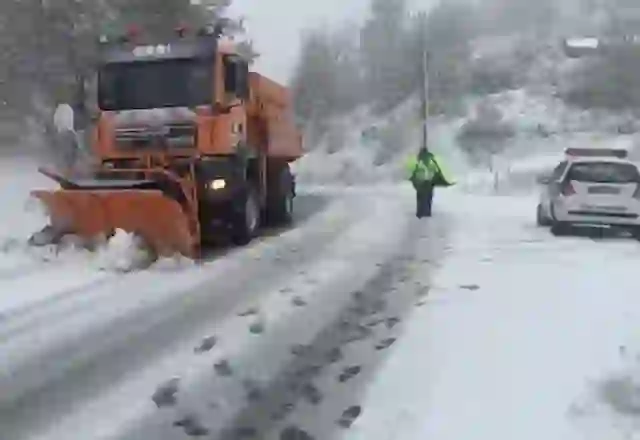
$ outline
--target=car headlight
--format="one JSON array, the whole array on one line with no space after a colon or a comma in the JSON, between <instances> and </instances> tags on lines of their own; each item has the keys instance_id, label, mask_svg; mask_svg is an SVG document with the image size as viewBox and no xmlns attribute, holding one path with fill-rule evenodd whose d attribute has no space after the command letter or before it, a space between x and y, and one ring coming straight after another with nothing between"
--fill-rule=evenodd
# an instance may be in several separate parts
<instances>
[{"instance_id":1,"label":"car headlight","mask_svg":"<svg viewBox=\"0 0 640 440\"><path fill-rule=\"evenodd\" d=\"M221 190L225 188L226 188L226 183L225 179L215 179L211 181L208 184L209 189L214 190Z\"/></svg>"}]
</instances>

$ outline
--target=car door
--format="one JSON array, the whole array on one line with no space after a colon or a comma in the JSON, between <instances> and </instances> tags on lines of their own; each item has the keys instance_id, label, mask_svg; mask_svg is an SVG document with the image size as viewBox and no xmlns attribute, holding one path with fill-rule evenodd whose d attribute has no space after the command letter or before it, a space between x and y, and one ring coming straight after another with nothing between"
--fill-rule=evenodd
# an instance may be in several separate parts
<instances>
[{"instance_id":1,"label":"car door","mask_svg":"<svg viewBox=\"0 0 640 440\"><path fill-rule=\"evenodd\" d=\"M564 176L568 166L568 161L562 161L553 169L543 190L541 196L541 204L544 214L549 218L551 218L551 205L560 193L561 182L563 177Z\"/></svg>"}]
</instances>

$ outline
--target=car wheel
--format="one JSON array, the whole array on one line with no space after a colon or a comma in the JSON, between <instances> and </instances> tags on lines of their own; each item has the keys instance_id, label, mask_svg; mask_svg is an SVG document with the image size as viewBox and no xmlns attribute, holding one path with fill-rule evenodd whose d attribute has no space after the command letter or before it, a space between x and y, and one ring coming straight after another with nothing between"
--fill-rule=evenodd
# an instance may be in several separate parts
<instances>
[{"instance_id":1,"label":"car wheel","mask_svg":"<svg viewBox=\"0 0 640 440\"><path fill-rule=\"evenodd\" d=\"M565 222L561 222L555 221L551 226L551 233L555 236L565 236L570 234L571 228L570 224Z\"/></svg>"},{"instance_id":2,"label":"car wheel","mask_svg":"<svg viewBox=\"0 0 640 440\"><path fill-rule=\"evenodd\" d=\"M538 226L542 227L546 227L551 226L551 220L544 216L544 215L542 207L539 203L536 212L536 222Z\"/></svg>"}]
</instances>

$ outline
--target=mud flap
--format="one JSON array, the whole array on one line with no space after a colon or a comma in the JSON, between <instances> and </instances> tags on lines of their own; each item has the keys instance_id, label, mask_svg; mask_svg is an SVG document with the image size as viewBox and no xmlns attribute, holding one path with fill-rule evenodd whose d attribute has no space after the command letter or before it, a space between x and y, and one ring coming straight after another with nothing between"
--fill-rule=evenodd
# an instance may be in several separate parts
<instances>
[{"instance_id":1,"label":"mud flap","mask_svg":"<svg viewBox=\"0 0 640 440\"><path fill-rule=\"evenodd\" d=\"M51 226L54 230L75 234L85 239L90 240L98 236L109 236L119 229L138 235L159 256L171 256L177 253L193 258L197 256L199 245L199 238L192 235L189 225L189 219L178 202L165 196L160 190L120 190L75 190L33 191L31 195L43 202L50 216Z\"/></svg>"}]
</instances>

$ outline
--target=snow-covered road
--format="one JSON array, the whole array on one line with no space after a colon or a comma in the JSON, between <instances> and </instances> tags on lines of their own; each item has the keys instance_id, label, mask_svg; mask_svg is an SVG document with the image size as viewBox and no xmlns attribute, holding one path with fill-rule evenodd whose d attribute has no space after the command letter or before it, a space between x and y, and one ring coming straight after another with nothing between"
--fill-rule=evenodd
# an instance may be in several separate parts
<instances>
[{"instance_id":1,"label":"snow-covered road","mask_svg":"<svg viewBox=\"0 0 640 440\"><path fill-rule=\"evenodd\" d=\"M245 248L224 250L210 261L198 265L166 261L145 271L123 274L110 270L104 260L76 251L53 255L27 252L15 240L37 221L34 215L14 226L7 215L0 234L8 244L0 254L0 440L172 440L200 436L213 439L434 439L498 438L621 439L620 417L613 410L633 412L635 394L628 378L639 314L635 273L640 246L629 239L556 238L534 225L535 198L477 195L450 190L438 192L434 218L420 221L413 217L413 194L409 188L388 186L361 188L314 188L300 192L297 227L268 235ZM21 209L25 192L4 186L3 198ZM295 437L298 428L312 437Z\"/></svg>"},{"instance_id":2,"label":"snow-covered road","mask_svg":"<svg viewBox=\"0 0 640 440\"><path fill-rule=\"evenodd\" d=\"M628 238L595 239L587 237L554 238L546 229L536 228L532 212L536 199L526 197L448 196L445 209L453 223L444 265L434 278L430 294L423 307L417 309L392 357L375 379L363 403L364 413L344 439L453 439L498 438L576 440L637 438L638 426L633 425L638 409L637 361L634 357L640 319L638 269L640 246Z\"/></svg>"},{"instance_id":3,"label":"snow-covered road","mask_svg":"<svg viewBox=\"0 0 640 440\"><path fill-rule=\"evenodd\" d=\"M15 190L3 200L14 202L15 220L7 215L2 232L6 245L0 259L5 268L0 283L0 423L2 439L179 439L194 427L175 427L175 422L193 413L201 420L210 435L250 427L264 433L277 428L277 414L264 413L265 407L279 412L309 395L313 378L320 373L319 359L345 369L341 358L360 342L382 356L392 341L395 325L413 305L417 293L426 291L427 272L411 272L418 264L417 239L425 225L412 217L413 195L405 188L301 191L297 206L297 227L268 235L245 248L229 250L201 266L166 261L146 271L123 274L110 270L103 260L72 249L58 256L24 249L18 238L28 230L22 214L35 226L35 216L22 211L24 191L20 194ZM162 401L162 384L173 377L180 377L174 403ZM389 301L384 296L392 290L406 296L406 301ZM437 256L442 238L422 247ZM251 399L261 389L265 399ZM370 377L375 361L369 371L363 371L362 377Z\"/></svg>"}]
</instances>

